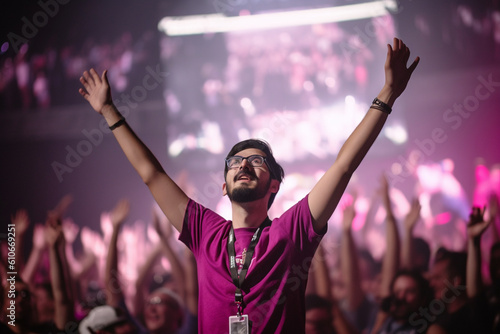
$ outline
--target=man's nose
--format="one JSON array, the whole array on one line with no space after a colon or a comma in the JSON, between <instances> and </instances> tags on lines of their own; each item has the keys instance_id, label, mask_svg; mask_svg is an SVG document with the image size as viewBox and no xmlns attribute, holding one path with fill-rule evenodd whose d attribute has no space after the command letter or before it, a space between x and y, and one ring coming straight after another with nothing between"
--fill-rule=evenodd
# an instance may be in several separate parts
<instances>
[{"instance_id":1,"label":"man's nose","mask_svg":"<svg viewBox=\"0 0 500 334\"><path fill-rule=\"evenodd\" d=\"M247 160L249 159L244 158L246 159L242 159L240 166L240 169L249 168L251 165L249 161Z\"/></svg>"}]
</instances>

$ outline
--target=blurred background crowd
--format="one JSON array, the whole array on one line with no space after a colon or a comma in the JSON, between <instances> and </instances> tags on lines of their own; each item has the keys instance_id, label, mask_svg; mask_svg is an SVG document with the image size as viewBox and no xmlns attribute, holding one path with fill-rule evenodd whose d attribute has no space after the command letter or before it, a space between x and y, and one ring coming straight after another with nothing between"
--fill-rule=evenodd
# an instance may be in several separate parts
<instances>
[{"instance_id":1,"label":"blurred background crowd","mask_svg":"<svg viewBox=\"0 0 500 334\"><path fill-rule=\"evenodd\" d=\"M466 194L452 172L452 161L445 161L440 165L420 167L418 173L428 177L419 183L413 197L408 199L397 187L391 186L385 172L379 172L377 189L369 194L355 181L348 189L328 224L328 232L311 262L306 298L306 333L433 333L435 329L444 333L499 332L500 242L500 166L488 167L479 163L476 169L474 193ZM197 276L196 263L190 251L177 239L179 235L156 205L151 205L149 215L139 220L130 220L130 210L134 203L117 195L115 206L101 213L96 229L70 215L72 206L78 205L71 194L64 196L54 208L48 208L45 223L34 223L28 207L12 213L9 225L14 227L16 251L12 253L7 242L2 242L2 280L9 283L9 271L17 271L16 280L3 286L3 329L17 333L67 331L86 333L197 333L198 279L210 279ZM270 212L282 212L306 194L314 180L291 174ZM8 307L11 300L15 300L15 327L9 326ZM189 193L195 189L185 175L177 180L181 187ZM6 266L14 253L15 268ZM435 184L428 182L431 175L438 173ZM10 296L10 284L14 284L17 292Z\"/></svg>"}]
</instances>

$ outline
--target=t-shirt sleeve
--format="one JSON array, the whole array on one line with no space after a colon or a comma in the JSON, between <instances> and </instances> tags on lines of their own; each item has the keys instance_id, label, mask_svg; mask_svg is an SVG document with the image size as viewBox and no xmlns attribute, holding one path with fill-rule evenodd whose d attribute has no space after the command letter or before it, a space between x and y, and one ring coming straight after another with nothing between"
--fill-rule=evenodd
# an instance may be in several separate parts
<instances>
[{"instance_id":1,"label":"t-shirt sleeve","mask_svg":"<svg viewBox=\"0 0 500 334\"><path fill-rule=\"evenodd\" d=\"M290 239L292 239L296 247L302 251L314 251L324 235L327 231L327 226L317 234L314 230L312 220L312 216L310 212L308 201L308 194L305 197L293 206L283 213L283 215L273 221L273 228L282 233L286 233Z\"/></svg>"},{"instance_id":2,"label":"t-shirt sleeve","mask_svg":"<svg viewBox=\"0 0 500 334\"><path fill-rule=\"evenodd\" d=\"M187 205L184 217L182 230L179 236L179 240L182 242L192 251L195 256L197 256L201 244L204 237L217 231L229 222L216 213L200 204L190 199Z\"/></svg>"}]
</instances>

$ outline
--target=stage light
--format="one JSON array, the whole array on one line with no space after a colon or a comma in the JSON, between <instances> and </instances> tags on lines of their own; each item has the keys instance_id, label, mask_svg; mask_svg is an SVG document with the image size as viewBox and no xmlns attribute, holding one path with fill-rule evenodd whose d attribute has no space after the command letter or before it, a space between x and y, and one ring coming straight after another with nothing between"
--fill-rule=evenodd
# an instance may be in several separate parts
<instances>
[{"instance_id":1,"label":"stage light","mask_svg":"<svg viewBox=\"0 0 500 334\"><path fill-rule=\"evenodd\" d=\"M229 32L263 29L270 29L315 24L349 21L369 18L383 16L396 11L398 7L396 0L383 0L357 4L333 7L286 11L287 12L265 13L259 14L228 17L223 14L217 14L197 15L178 17L165 17L161 19L158 25L158 29L169 36L174 36Z\"/></svg>"},{"instance_id":2,"label":"stage light","mask_svg":"<svg viewBox=\"0 0 500 334\"><path fill-rule=\"evenodd\" d=\"M384 135L396 145L400 145L406 143L408 139L408 134L404 126L400 124L394 124L388 125L383 131Z\"/></svg>"}]
</instances>

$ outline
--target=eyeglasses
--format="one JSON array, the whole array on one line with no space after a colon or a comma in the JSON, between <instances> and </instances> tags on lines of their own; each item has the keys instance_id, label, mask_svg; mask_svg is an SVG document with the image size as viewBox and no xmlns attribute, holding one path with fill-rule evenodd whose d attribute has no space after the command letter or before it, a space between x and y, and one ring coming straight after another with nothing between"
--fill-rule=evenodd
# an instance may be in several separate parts
<instances>
[{"instance_id":1,"label":"eyeglasses","mask_svg":"<svg viewBox=\"0 0 500 334\"><path fill-rule=\"evenodd\" d=\"M241 166L242 162L246 159L252 166L253 167L259 167L263 165L266 161L266 157L259 155L251 155L247 157L237 156L232 156L225 159L227 167L231 169L232 168L237 168Z\"/></svg>"}]
</instances>

